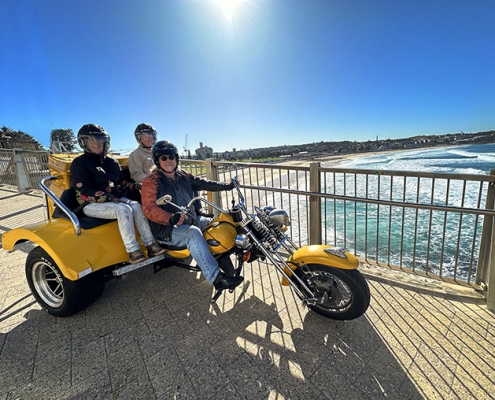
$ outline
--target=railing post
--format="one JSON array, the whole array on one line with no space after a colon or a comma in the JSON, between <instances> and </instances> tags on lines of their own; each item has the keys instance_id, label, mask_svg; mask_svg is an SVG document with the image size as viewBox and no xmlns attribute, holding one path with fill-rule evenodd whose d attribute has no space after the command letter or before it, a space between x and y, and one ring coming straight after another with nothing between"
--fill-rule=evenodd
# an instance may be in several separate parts
<instances>
[{"instance_id":1,"label":"railing post","mask_svg":"<svg viewBox=\"0 0 495 400\"><path fill-rule=\"evenodd\" d=\"M491 310L495 310L495 247L492 242L491 247L490 261L491 262L487 263L488 268L485 274L485 281L487 289L486 294L486 303L487 309ZM492 238L495 227L495 219L492 218L493 221L492 226Z\"/></svg>"},{"instance_id":2,"label":"railing post","mask_svg":"<svg viewBox=\"0 0 495 400\"><path fill-rule=\"evenodd\" d=\"M13 158L15 166L16 182L18 189L18 193L28 193L30 185L29 186L29 181L25 166L21 156L21 154L17 153L15 147L13 150Z\"/></svg>"},{"instance_id":3,"label":"railing post","mask_svg":"<svg viewBox=\"0 0 495 400\"><path fill-rule=\"evenodd\" d=\"M321 199L316 196L310 196L309 213L310 218L309 221L309 244L320 244L322 239L321 220ZM310 165L310 177L309 188L310 192L321 193L320 177L319 170L321 164L318 162L311 162Z\"/></svg>"},{"instance_id":4,"label":"railing post","mask_svg":"<svg viewBox=\"0 0 495 400\"><path fill-rule=\"evenodd\" d=\"M206 179L216 181L218 180L218 175L216 170L213 165L213 158L209 158L205 160L206 174ZM207 192L207 200L215 204L220 204L220 197L218 192ZM208 213L212 213L217 216L218 211L213 209L211 206L208 206Z\"/></svg>"},{"instance_id":5,"label":"railing post","mask_svg":"<svg viewBox=\"0 0 495 400\"><path fill-rule=\"evenodd\" d=\"M477 267L475 281L478 285L483 281L486 283L491 261L490 258L492 248L493 226L493 217L488 215L484 216L480 245L478 265ZM492 210L495 208L495 186L491 183L490 183L487 190L485 209ZM491 170L489 175L495 175L495 170Z\"/></svg>"},{"instance_id":6,"label":"railing post","mask_svg":"<svg viewBox=\"0 0 495 400\"><path fill-rule=\"evenodd\" d=\"M491 310L495 310L495 246L493 242L495 234L495 219L491 216L486 216L484 221L480 246L480 258L476 278L476 283L484 282L486 285L486 301L487 309ZM495 209L495 187L491 183L487 191L487 199L485 208L490 210ZM495 175L495 170L491 170L489 175Z\"/></svg>"}]
</instances>

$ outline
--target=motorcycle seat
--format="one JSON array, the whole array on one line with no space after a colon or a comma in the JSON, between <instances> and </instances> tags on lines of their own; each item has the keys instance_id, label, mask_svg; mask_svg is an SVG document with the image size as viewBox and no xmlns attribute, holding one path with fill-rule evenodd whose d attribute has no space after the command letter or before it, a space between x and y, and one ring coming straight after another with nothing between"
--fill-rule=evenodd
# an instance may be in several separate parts
<instances>
[{"instance_id":1,"label":"motorcycle seat","mask_svg":"<svg viewBox=\"0 0 495 400\"><path fill-rule=\"evenodd\" d=\"M80 225L82 229L89 229L97 227L114 221L113 219L104 219L100 218L90 217L84 214L77 201L76 196L76 191L72 188L64 190L60 198L61 202L70 210L73 212L76 210L75 214L79 220ZM52 218L62 218L70 221L69 217L57 206L56 206L52 214Z\"/></svg>"},{"instance_id":2,"label":"motorcycle seat","mask_svg":"<svg viewBox=\"0 0 495 400\"><path fill-rule=\"evenodd\" d=\"M168 250L184 250L188 248L185 246L173 246L166 243L168 242L165 242L158 240L158 244L159 243L161 247L165 248Z\"/></svg>"}]
</instances>

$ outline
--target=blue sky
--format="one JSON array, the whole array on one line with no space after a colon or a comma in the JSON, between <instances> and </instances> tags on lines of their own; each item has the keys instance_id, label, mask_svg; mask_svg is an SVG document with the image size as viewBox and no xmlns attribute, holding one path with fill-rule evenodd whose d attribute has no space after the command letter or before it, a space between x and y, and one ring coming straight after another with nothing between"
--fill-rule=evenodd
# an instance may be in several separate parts
<instances>
[{"instance_id":1,"label":"blue sky","mask_svg":"<svg viewBox=\"0 0 495 400\"><path fill-rule=\"evenodd\" d=\"M51 129L72 128L75 134L84 123L101 124L111 135L111 149L133 149L137 144L132 133L140 122L149 122L157 129L159 138L173 141L181 151L185 145L193 151L202 142L217 151L325 141L354 140L359 141L461 132L495 130L495 0L118 0L0 0L0 48L3 60L0 64L0 125L27 132L48 147Z\"/></svg>"}]
</instances>

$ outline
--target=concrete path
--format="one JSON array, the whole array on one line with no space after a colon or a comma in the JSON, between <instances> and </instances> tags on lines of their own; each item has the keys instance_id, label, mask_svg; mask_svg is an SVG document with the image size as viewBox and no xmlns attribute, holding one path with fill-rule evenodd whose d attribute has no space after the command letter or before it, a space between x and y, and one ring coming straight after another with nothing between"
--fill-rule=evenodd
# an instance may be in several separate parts
<instances>
[{"instance_id":1,"label":"concrete path","mask_svg":"<svg viewBox=\"0 0 495 400\"><path fill-rule=\"evenodd\" d=\"M22 244L12 254L0 249L0 399L361 399L495 399L495 317L479 300L476 294L459 291L430 289L427 280L391 279L387 274L369 275L370 268L362 268L368 277L372 295L371 305L366 315L356 320L344 322L329 320L303 307L288 288L280 287L278 277L268 264L256 263L245 271L245 285L220 298L216 305L209 305L212 289L199 274L175 268L166 269L154 274L151 266L128 274L126 279L109 281L101 298L86 310L70 318L55 318L42 311L31 295L24 276L24 261L32 245ZM0 234L17 226L44 219L40 194L21 195L0 186Z\"/></svg>"}]
</instances>

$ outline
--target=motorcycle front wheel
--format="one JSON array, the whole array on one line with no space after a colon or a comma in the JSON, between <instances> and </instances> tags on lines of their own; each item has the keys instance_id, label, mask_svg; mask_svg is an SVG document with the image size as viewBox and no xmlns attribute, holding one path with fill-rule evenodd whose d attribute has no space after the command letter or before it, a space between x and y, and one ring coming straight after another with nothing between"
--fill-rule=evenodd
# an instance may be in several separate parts
<instances>
[{"instance_id":1,"label":"motorcycle front wheel","mask_svg":"<svg viewBox=\"0 0 495 400\"><path fill-rule=\"evenodd\" d=\"M357 318L365 313L370 303L370 292L368 284L363 275L357 270L344 270L319 264L308 264L298 268L294 271L313 292L317 300L315 304L309 306L310 309L326 317L337 320L349 320Z\"/></svg>"}]
</instances>

